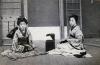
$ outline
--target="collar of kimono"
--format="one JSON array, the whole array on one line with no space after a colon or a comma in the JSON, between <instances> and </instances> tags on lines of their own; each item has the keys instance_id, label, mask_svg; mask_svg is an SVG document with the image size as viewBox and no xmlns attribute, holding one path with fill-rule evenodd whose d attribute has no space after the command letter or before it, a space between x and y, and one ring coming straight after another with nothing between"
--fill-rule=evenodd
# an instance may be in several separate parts
<instances>
[{"instance_id":1,"label":"collar of kimono","mask_svg":"<svg viewBox=\"0 0 100 65\"><path fill-rule=\"evenodd\" d=\"M27 29L25 27L25 32L24 32L19 28L20 31L25 38L26 34Z\"/></svg>"},{"instance_id":2,"label":"collar of kimono","mask_svg":"<svg viewBox=\"0 0 100 65\"><path fill-rule=\"evenodd\" d=\"M77 26L76 24L75 26L73 26L71 27L71 31Z\"/></svg>"}]
</instances>

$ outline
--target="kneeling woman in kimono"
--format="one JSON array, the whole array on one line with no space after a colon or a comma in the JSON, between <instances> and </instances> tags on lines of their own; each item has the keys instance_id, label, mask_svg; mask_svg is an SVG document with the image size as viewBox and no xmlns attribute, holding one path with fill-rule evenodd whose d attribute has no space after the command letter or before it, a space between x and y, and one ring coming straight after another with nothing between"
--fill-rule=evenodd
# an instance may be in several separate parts
<instances>
[{"instance_id":1,"label":"kneeling woman in kimono","mask_svg":"<svg viewBox=\"0 0 100 65\"><path fill-rule=\"evenodd\" d=\"M19 52L24 53L25 52L32 51L34 49L33 45L30 31L28 30L27 23L28 23L26 19L24 18L19 18L17 22L18 27L19 27L17 31L15 32L13 40L12 49L14 52Z\"/></svg>"},{"instance_id":2,"label":"kneeling woman in kimono","mask_svg":"<svg viewBox=\"0 0 100 65\"><path fill-rule=\"evenodd\" d=\"M78 17L77 15L73 15L69 17L70 30L69 33L70 34L69 38L61 41L60 44L57 44L57 47L54 49L48 52L48 54L58 54L66 56L71 55L77 57L84 57L82 56L86 55L86 51L82 43L83 39L83 35L82 31L81 31L79 26L77 25Z\"/></svg>"},{"instance_id":3,"label":"kneeling woman in kimono","mask_svg":"<svg viewBox=\"0 0 100 65\"><path fill-rule=\"evenodd\" d=\"M14 58L15 59L19 57L25 57L33 55L35 55L34 47L35 47L33 44L31 34L29 30L28 29L27 23L28 25L28 23L26 19L24 18L18 18L17 24L18 26L18 30L16 30L16 31L13 38L12 48L10 50L6 50L0 54L3 54L1 55L7 56L11 58Z\"/></svg>"}]
</instances>

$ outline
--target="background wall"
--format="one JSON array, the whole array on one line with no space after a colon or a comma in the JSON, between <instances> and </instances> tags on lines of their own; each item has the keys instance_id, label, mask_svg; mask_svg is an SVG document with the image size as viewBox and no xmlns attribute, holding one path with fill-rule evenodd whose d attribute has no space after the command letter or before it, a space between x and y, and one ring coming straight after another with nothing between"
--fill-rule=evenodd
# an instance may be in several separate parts
<instances>
[{"instance_id":1,"label":"background wall","mask_svg":"<svg viewBox=\"0 0 100 65\"><path fill-rule=\"evenodd\" d=\"M8 40L10 39L6 37L6 36L10 30L16 26L16 22L17 18L21 15L21 0L0 0L0 46L6 42L9 44L10 44L12 43Z\"/></svg>"},{"instance_id":2,"label":"background wall","mask_svg":"<svg viewBox=\"0 0 100 65\"><path fill-rule=\"evenodd\" d=\"M6 36L11 29L14 28L15 24L16 26L16 22L17 18L21 15L21 0L0 0L0 14L1 12L0 17L0 23L2 26L0 28L2 28L0 32L2 32L2 39L7 39L7 37Z\"/></svg>"},{"instance_id":3,"label":"background wall","mask_svg":"<svg viewBox=\"0 0 100 65\"><path fill-rule=\"evenodd\" d=\"M94 37L95 38L100 37L100 1L98 1L94 0L94 2L92 5L91 0L82 0L82 14L83 18L82 16L83 20L83 30L85 37L89 37L90 38Z\"/></svg>"},{"instance_id":4,"label":"background wall","mask_svg":"<svg viewBox=\"0 0 100 65\"><path fill-rule=\"evenodd\" d=\"M36 27L40 27L43 26L41 27L48 26L59 26L60 21L59 23L58 7L58 0L28 0L28 17L30 24L29 22L29 26Z\"/></svg>"},{"instance_id":5,"label":"background wall","mask_svg":"<svg viewBox=\"0 0 100 65\"><path fill-rule=\"evenodd\" d=\"M50 33L54 33L55 35L55 39L60 39L60 28L59 13L59 8L58 10L59 6L59 2L58 1L60 0L28 0L28 15L29 27L31 28L29 28L32 34L33 39L36 40L45 40L46 38L46 34Z\"/></svg>"}]
</instances>

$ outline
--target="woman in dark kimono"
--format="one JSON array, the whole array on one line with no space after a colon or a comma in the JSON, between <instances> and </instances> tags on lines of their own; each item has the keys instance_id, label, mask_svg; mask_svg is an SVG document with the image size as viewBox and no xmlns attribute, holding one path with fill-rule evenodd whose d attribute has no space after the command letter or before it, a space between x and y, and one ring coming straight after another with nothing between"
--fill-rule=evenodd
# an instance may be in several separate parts
<instances>
[{"instance_id":1,"label":"woman in dark kimono","mask_svg":"<svg viewBox=\"0 0 100 65\"><path fill-rule=\"evenodd\" d=\"M13 51L18 52L24 53L25 52L32 51L34 48L32 44L33 44L31 34L27 27L27 20L25 18L22 18L18 19L17 25L19 26L18 30L15 32L13 40L12 49Z\"/></svg>"},{"instance_id":2,"label":"woman in dark kimono","mask_svg":"<svg viewBox=\"0 0 100 65\"><path fill-rule=\"evenodd\" d=\"M18 30L16 30L16 31L13 38L12 48L8 50L6 50L0 54L4 55L2 56L8 56L10 58L17 59L15 58L25 57L29 56L36 55L36 51L34 51L35 46L34 45L32 41L32 39L30 31L28 29L28 24L27 26L28 23L26 19L24 18L18 18L17 24L18 26Z\"/></svg>"},{"instance_id":3,"label":"woman in dark kimono","mask_svg":"<svg viewBox=\"0 0 100 65\"><path fill-rule=\"evenodd\" d=\"M77 15L73 15L69 17L70 30L69 33L70 34L69 38L66 39L61 41L59 45L58 43L56 49L54 49L48 52L48 54L56 54L65 55L63 56L71 55L77 57L82 57L86 55L86 51L82 43L83 39L83 34L79 26L77 25L78 17Z\"/></svg>"}]
</instances>

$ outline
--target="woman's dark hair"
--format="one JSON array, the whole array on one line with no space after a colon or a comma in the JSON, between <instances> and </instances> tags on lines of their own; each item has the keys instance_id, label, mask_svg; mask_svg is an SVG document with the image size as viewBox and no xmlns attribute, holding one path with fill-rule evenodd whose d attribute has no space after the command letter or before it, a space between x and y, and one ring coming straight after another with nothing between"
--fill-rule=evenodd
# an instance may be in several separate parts
<instances>
[{"instance_id":1,"label":"woman's dark hair","mask_svg":"<svg viewBox=\"0 0 100 65\"><path fill-rule=\"evenodd\" d=\"M71 18L73 17L75 20L77 25L78 23L78 15L71 15L70 17L69 15L69 19L68 22L70 19Z\"/></svg>"},{"instance_id":2,"label":"woman's dark hair","mask_svg":"<svg viewBox=\"0 0 100 65\"><path fill-rule=\"evenodd\" d=\"M27 20L25 19L27 18L21 17L19 19L18 17L17 24L18 25L22 22L26 22L24 23L28 24Z\"/></svg>"}]
</instances>

